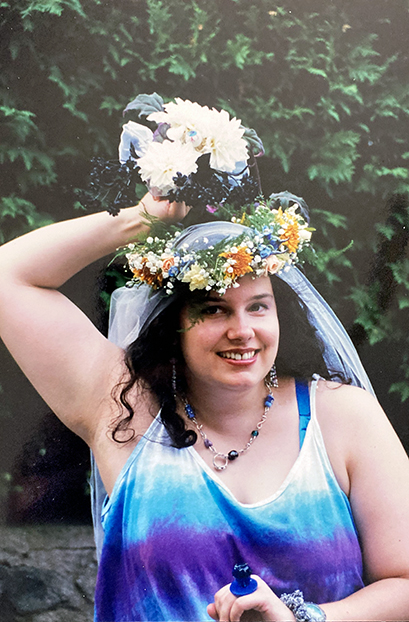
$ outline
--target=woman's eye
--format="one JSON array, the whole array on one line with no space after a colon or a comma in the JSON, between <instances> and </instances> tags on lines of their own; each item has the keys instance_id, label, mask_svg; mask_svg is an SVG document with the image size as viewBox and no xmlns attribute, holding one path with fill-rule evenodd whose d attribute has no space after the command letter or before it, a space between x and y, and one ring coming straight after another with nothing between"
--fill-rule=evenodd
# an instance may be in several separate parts
<instances>
[{"instance_id":1,"label":"woman's eye","mask_svg":"<svg viewBox=\"0 0 409 622\"><path fill-rule=\"evenodd\" d=\"M214 305L210 306L208 306L203 308L201 312L203 314L201 315L211 316L219 314L222 312L222 308L218 306Z\"/></svg>"},{"instance_id":2,"label":"woman's eye","mask_svg":"<svg viewBox=\"0 0 409 622\"><path fill-rule=\"evenodd\" d=\"M260 303L256 302L258 303L254 303L249 307L250 312L260 312L260 311L268 309L268 307L266 304Z\"/></svg>"}]
</instances>

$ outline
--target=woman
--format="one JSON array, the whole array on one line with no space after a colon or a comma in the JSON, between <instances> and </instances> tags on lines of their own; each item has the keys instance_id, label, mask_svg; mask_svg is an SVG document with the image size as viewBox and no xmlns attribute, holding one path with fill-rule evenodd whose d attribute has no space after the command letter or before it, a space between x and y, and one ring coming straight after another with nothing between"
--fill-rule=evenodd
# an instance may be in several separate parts
<instances>
[{"instance_id":1,"label":"woman","mask_svg":"<svg viewBox=\"0 0 409 622\"><path fill-rule=\"evenodd\" d=\"M0 326L2 338L29 379L61 420L90 445L109 499L102 510L105 535L96 594L96 620L206 620L237 621L244 614L256 620L408 620L409 608L409 469L407 457L377 401L366 390L329 381L331 370L341 374L340 364L328 370L331 334L321 348L303 312L293 324L291 290L266 272L241 274L224 290L214 290L213 281L196 295L193 268L177 285L193 292L183 299L159 291L143 305L142 334L127 351L104 338L81 312L57 290L67 279L92 262L115 251L146 229L145 211L162 221L182 218L187 211L185 205L156 200L148 193L137 206L123 210L113 219L104 212L53 225L31 233L1 248ZM233 565L247 562L252 566L255 590L240 596L230 584ZM208 223L191 232L188 245L198 240L207 253L215 249L210 233L216 230L223 245L228 238L221 223ZM126 332L114 339L127 346L136 321L126 300ZM130 263L139 279L146 273L131 254ZM156 337L162 360L145 348ZM299 353L305 341L314 352L312 358ZM226 270L236 268L224 251ZM286 324L284 342L280 341L280 324ZM278 383L270 372L277 361ZM166 426L156 416L161 406ZM326 330L315 315L319 334ZM229 223L239 235L241 225ZM355 374L353 361L346 369ZM297 589L305 592L305 604Z\"/></svg>"}]
</instances>

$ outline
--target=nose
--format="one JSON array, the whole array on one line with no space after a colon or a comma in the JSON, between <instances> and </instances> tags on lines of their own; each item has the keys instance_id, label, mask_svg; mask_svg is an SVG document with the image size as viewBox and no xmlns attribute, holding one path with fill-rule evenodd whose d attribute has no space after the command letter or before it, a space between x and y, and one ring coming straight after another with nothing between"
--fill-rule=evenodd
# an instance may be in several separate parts
<instances>
[{"instance_id":1,"label":"nose","mask_svg":"<svg viewBox=\"0 0 409 622\"><path fill-rule=\"evenodd\" d=\"M252 326L248 317L247 318L245 314L237 313L232 315L229 319L229 325L227 329L227 336L229 340L234 341L246 342L250 340L255 334Z\"/></svg>"}]
</instances>

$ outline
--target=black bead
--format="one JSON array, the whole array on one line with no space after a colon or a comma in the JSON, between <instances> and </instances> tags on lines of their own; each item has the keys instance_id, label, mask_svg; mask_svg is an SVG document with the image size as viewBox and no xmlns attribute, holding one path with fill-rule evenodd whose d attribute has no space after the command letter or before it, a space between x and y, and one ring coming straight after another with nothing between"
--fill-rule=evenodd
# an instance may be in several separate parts
<instances>
[{"instance_id":1,"label":"black bead","mask_svg":"<svg viewBox=\"0 0 409 622\"><path fill-rule=\"evenodd\" d=\"M253 437L257 437L259 435L259 431L258 430L254 430L251 432L251 436Z\"/></svg>"},{"instance_id":2,"label":"black bead","mask_svg":"<svg viewBox=\"0 0 409 622\"><path fill-rule=\"evenodd\" d=\"M235 450L231 450L228 454L228 460L232 461L236 459L239 455L237 451Z\"/></svg>"}]
</instances>

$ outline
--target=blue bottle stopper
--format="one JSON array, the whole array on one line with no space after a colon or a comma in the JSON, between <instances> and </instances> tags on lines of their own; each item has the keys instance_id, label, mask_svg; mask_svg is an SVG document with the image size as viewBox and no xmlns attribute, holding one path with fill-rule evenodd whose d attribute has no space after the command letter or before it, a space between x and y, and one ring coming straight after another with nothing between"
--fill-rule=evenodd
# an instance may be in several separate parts
<instances>
[{"instance_id":1,"label":"blue bottle stopper","mask_svg":"<svg viewBox=\"0 0 409 622\"><path fill-rule=\"evenodd\" d=\"M238 597L250 594L256 590L258 586L257 581L251 577L252 571L250 567L247 563L242 564L235 564L232 572L234 579L230 586L230 590L234 595Z\"/></svg>"}]
</instances>

